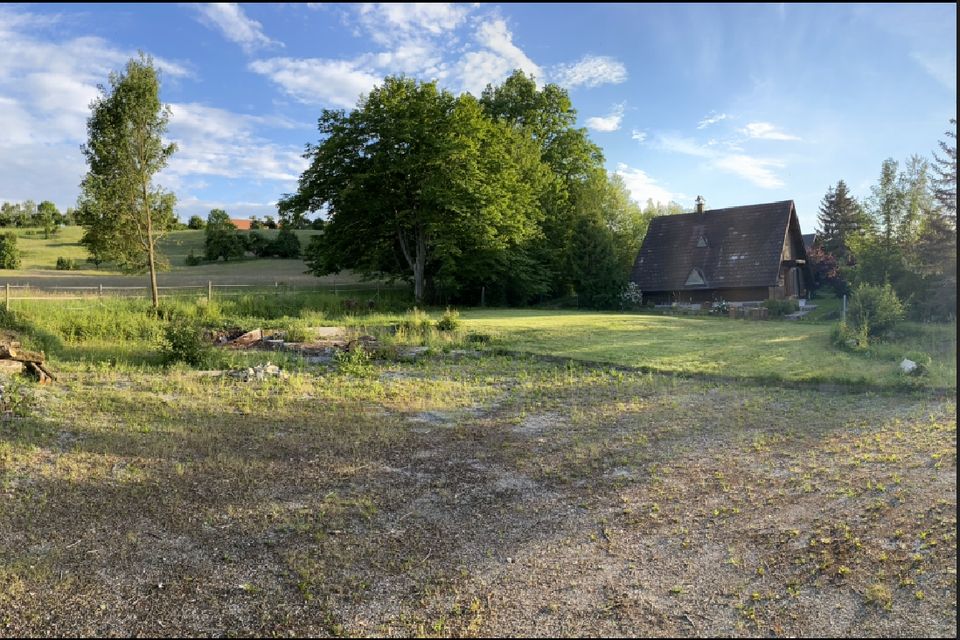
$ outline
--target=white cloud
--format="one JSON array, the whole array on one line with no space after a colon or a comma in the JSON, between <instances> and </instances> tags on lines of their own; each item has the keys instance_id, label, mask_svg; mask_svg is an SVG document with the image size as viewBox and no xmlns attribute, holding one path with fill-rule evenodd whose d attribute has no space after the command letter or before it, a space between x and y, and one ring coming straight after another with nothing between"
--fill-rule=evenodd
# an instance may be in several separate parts
<instances>
[{"instance_id":1,"label":"white cloud","mask_svg":"<svg viewBox=\"0 0 960 640\"><path fill-rule=\"evenodd\" d=\"M917 62L924 70L938 82L951 91L956 93L957 85L957 64L956 53L942 53L938 54L926 52L913 52L910 57Z\"/></svg>"},{"instance_id":2,"label":"white cloud","mask_svg":"<svg viewBox=\"0 0 960 640\"><path fill-rule=\"evenodd\" d=\"M636 129L634 129L631 134L631 138L639 143L643 143L648 137L647 133Z\"/></svg>"},{"instance_id":3,"label":"white cloud","mask_svg":"<svg viewBox=\"0 0 960 640\"><path fill-rule=\"evenodd\" d=\"M729 118L730 116L724 113L718 114L712 112L698 123L697 129L703 129L711 125Z\"/></svg>"},{"instance_id":4,"label":"white cloud","mask_svg":"<svg viewBox=\"0 0 960 640\"><path fill-rule=\"evenodd\" d=\"M368 92L383 78L362 67L362 61L319 59L272 58L250 62L249 69L266 76L292 96L304 103L333 105L338 107L351 108L355 106L360 95Z\"/></svg>"},{"instance_id":5,"label":"white cloud","mask_svg":"<svg viewBox=\"0 0 960 640\"><path fill-rule=\"evenodd\" d=\"M771 170L774 168L781 168L785 165L781 161L770 159L762 159L740 154L732 154L718 157L712 161L713 166L741 177L763 188L778 188L784 185L784 181Z\"/></svg>"},{"instance_id":6,"label":"white cloud","mask_svg":"<svg viewBox=\"0 0 960 640\"><path fill-rule=\"evenodd\" d=\"M665 204L678 199L681 194L674 194L658 184L641 169L631 167L624 163L618 163L615 173L622 178L633 199L642 205L646 204L648 199Z\"/></svg>"},{"instance_id":7,"label":"white cloud","mask_svg":"<svg viewBox=\"0 0 960 640\"><path fill-rule=\"evenodd\" d=\"M267 117L246 115L195 103L176 103L171 105L171 115L169 127L170 139L178 143L178 150L160 177L161 181L171 176L181 179L186 176L204 175L259 180L275 180L293 183L307 166L300 147L277 145L255 134L258 126L291 126L287 122Z\"/></svg>"},{"instance_id":8,"label":"white cloud","mask_svg":"<svg viewBox=\"0 0 960 640\"><path fill-rule=\"evenodd\" d=\"M134 51L121 49L98 37L50 38L44 35L47 28L62 21L58 16L41 16L0 7L0 114L0 194L7 200L50 199L62 207L74 205L80 182L86 169L79 145L86 140L86 124L91 100L98 95L97 83L106 84L110 71L122 71L129 60L138 54ZM190 74L183 65L160 58L153 59L163 76L179 78Z\"/></svg>"},{"instance_id":9,"label":"white cloud","mask_svg":"<svg viewBox=\"0 0 960 640\"><path fill-rule=\"evenodd\" d=\"M496 84L502 81L516 69L542 80L543 74L539 66L535 63L518 47L513 42L513 36L502 18L483 19L474 33L474 39L484 50L467 52L455 66L454 73L460 80L462 89L478 96L488 84Z\"/></svg>"},{"instance_id":10,"label":"white cloud","mask_svg":"<svg viewBox=\"0 0 960 640\"><path fill-rule=\"evenodd\" d=\"M656 146L665 151L700 157L712 157L717 153L713 150L701 145L692 139L668 134L662 134L657 136L656 141Z\"/></svg>"},{"instance_id":11,"label":"white cloud","mask_svg":"<svg viewBox=\"0 0 960 640\"><path fill-rule=\"evenodd\" d=\"M413 37L420 37L425 34L436 36L456 29L465 19L471 8L465 5L445 3L370 3L359 6L359 16L362 23L376 42L387 45Z\"/></svg>"},{"instance_id":12,"label":"white cloud","mask_svg":"<svg viewBox=\"0 0 960 640\"><path fill-rule=\"evenodd\" d=\"M620 128L622 122L625 106L624 102L613 106L613 110L609 115L600 117L591 117L586 120L586 126L589 128L599 132L613 132Z\"/></svg>"},{"instance_id":13,"label":"white cloud","mask_svg":"<svg viewBox=\"0 0 960 640\"><path fill-rule=\"evenodd\" d=\"M243 9L236 3L206 3L193 5L200 16L201 22L219 31L227 39L238 44L248 53L258 48L282 45L266 36L263 32L261 24L257 21L247 17Z\"/></svg>"},{"instance_id":14,"label":"white cloud","mask_svg":"<svg viewBox=\"0 0 960 640\"><path fill-rule=\"evenodd\" d=\"M770 140L791 141L796 141L801 139L799 137L779 131L776 126L770 123L764 122L757 122L753 123L749 123L743 128L738 131L749 138Z\"/></svg>"},{"instance_id":15,"label":"white cloud","mask_svg":"<svg viewBox=\"0 0 960 640\"><path fill-rule=\"evenodd\" d=\"M619 61L613 58L604 56L586 56L576 63L559 65L553 70L552 77L556 83L571 88L579 86L594 87L604 84L617 84L625 82L627 78L626 67Z\"/></svg>"},{"instance_id":16,"label":"white cloud","mask_svg":"<svg viewBox=\"0 0 960 640\"><path fill-rule=\"evenodd\" d=\"M739 152L739 147L729 143L721 145L715 141L702 145L691 139L667 134L658 136L656 140L656 146L665 151L684 154L705 159L710 167L736 175L762 188L777 188L783 186L784 182L773 170L786 166L783 161L771 158L759 158Z\"/></svg>"}]
</instances>

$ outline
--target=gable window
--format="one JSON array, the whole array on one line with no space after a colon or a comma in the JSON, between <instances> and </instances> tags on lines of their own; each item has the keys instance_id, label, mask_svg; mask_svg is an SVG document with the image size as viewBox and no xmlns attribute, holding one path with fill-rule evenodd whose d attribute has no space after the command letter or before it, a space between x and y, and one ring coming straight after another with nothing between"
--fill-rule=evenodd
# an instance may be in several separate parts
<instances>
[{"instance_id":1,"label":"gable window","mask_svg":"<svg viewBox=\"0 0 960 640\"><path fill-rule=\"evenodd\" d=\"M704 277L701 271L697 268L693 268L690 272L684 286L706 285Z\"/></svg>"}]
</instances>

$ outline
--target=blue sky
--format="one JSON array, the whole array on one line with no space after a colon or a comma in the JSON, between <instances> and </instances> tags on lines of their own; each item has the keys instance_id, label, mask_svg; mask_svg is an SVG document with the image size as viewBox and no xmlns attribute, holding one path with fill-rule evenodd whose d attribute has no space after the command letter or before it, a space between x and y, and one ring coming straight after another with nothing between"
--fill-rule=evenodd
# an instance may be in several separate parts
<instances>
[{"instance_id":1,"label":"blue sky","mask_svg":"<svg viewBox=\"0 0 960 640\"><path fill-rule=\"evenodd\" d=\"M162 98L173 110L168 134L180 148L158 181L177 192L180 218L223 206L233 217L273 214L278 196L295 190L305 143L317 141L316 120L322 108L351 108L359 95L393 72L436 81L453 92L478 92L518 68L567 88L583 125L604 151L608 170L622 175L636 200L675 200L689 209L698 194L713 208L788 199L795 199L804 232L814 229L818 204L828 186L844 178L858 197L867 195L885 157L903 160L914 152L929 157L956 113L956 5L608 5L326 4L0 5L0 190L0 200L51 199L63 209L74 204L86 168L79 148L86 138L85 122L96 87L140 49L153 56L162 70Z\"/></svg>"}]
</instances>

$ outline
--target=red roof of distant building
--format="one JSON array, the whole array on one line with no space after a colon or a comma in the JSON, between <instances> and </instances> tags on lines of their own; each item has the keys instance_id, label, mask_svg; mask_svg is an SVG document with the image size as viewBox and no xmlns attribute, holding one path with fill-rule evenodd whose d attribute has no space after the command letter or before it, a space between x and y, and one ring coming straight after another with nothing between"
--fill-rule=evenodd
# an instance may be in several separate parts
<instances>
[{"instance_id":1,"label":"red roof of distant building","mask_svg":"<svg viewBox=\"0 0 960 640\"><path fill-rule=\"evenodd\" d=\"M251 230L251 220L247 219L230 219L236 229L241 230Z\"/></svg>"}]
</instances>

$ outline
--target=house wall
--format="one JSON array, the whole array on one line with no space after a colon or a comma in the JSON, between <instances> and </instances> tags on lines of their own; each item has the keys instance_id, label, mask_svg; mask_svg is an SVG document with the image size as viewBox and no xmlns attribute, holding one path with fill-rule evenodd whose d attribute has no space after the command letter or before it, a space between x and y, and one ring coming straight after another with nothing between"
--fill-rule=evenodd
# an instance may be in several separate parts
<instances>
[{"instance_id":1,"label":"house wall","mask_svg":"<svg viewBox=\"0 0 960 640\"><path fill-rule=\"evenodd\" d=\"M665 304L674 302L689 303L695 303L710 302L721 299L730 302L749 302L766 300L769 296L768 287L754 287L752 288L686 290L677 292L676 296L671 292L643 292L644 301L652 301L657 304Z\"/></svg>"}]
</instances>

